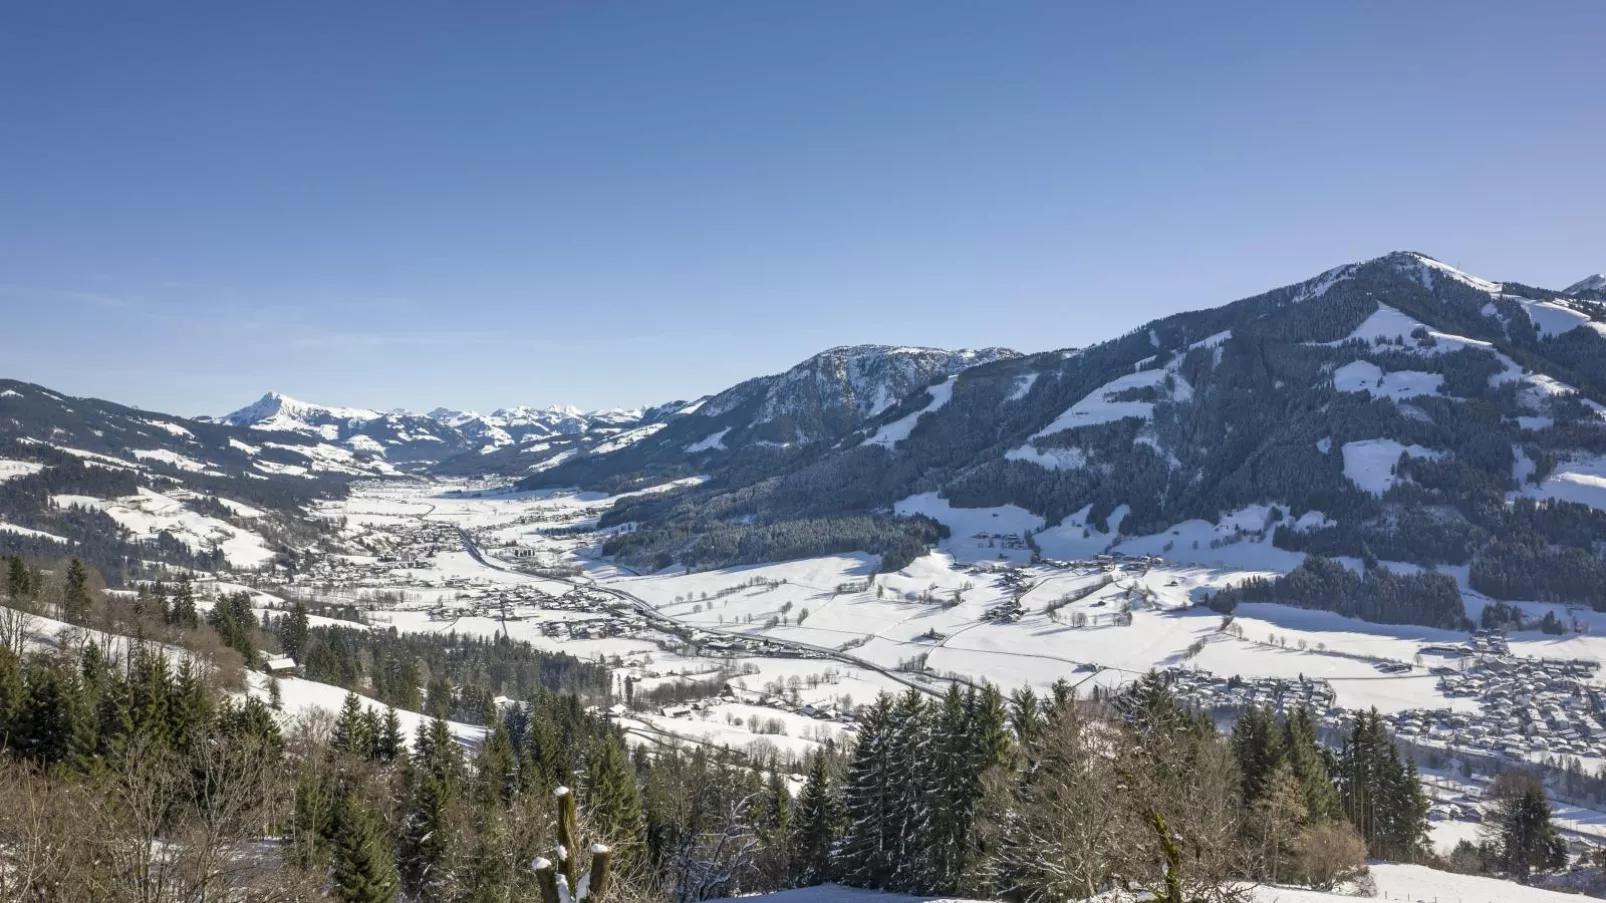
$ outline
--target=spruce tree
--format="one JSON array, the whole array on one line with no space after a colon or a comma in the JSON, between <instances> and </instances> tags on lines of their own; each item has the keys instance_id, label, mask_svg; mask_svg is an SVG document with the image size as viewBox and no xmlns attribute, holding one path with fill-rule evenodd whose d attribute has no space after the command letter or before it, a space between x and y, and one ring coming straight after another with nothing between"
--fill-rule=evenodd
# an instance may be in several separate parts
<instances>
[{"instance_id":1,"label":"spruce tree","mask_svg":"<svg viewBox=\"0 0 1606 903\"><path fill-rule=\"evenodd\" d=\"M1287 760L1301 786L1309 823L1319 823L1342 817L1338 793L1327 765L1325 752L1318 739L1315 720L1308 708L1299 705L1284 720L1283 749Z\"/></svg>"},{"instance_id":2,"label":"spruce tree","mask_svg":"<svg viewBox=\"0 0 1606 903\"><path fill-rule=\"evenodd\" d=\"M200 677L191 658L186 656L180 662L172 685L167 709L168 721L168 737L176 750L187 752L205 735L213 714L213 701Z\"/></svg>"},{"instance_id":3,"label":"spruce tree","mask_svg":"<svg viewBox=\"0 0 1606 903\"><path fill-rule=\"evenodd\" d=\"M87 617L91 603L88 587L88 572L80 560L75 558L70 561L66 574L62 599L64 620L76 624L83 624Z\"/></svg>"},{"instance_id":4,"label":"spruce tree","mask_svg":"<svg viewBox=\"0 0 1606 903\"><path fill-rule=\"evenodd\" d=\"M14 603L25 603L33 600L35 591L29 570L20 556L11 556L8 561L6 587L8 597Z\"/></svg>"},{"instance_id":5,"label":"spruce tree","mask_svg":"<svg viewBox=\"0 0 1606 903\"><path fill-rule=\"evenodd\" d=\"M841 828L842 812L831 778L826 755L823 750L815 752L810 759L808 774L796 805L792 874L792 880L798 887L819 884L832 879L832 852Z\"/></svg>"},{"instance_id":6,"label":"spruce tree","mask_svg":"<svg viewBox=\"0 0 1606 903\"><path fill-rule=\"evenodd\" d=\"M586 811L599 840L613 846L619 863L640 855L643 831L641 802L634 772L622 740L612 733L595 742L585 761L582 780L587 802Z\"/></svg>"},{"instance_id":7,"label":"spruce tree","mask_svg":"<svg viewBox=\"0 0 1606 903\"><path fill-rule=\"evenodd\" d=\"M1552 811L1542 783L1532 775L1519 772L1509 772L1499 776L1490 788L1489 796L1492 804L1485 832L1494 849L1497 863L1504 872L1525 880L1532 872L1556 869L1566 864L1566 846L1551 820Z\"/></svg>"},{"instance_id":8,"label":"spruce tree","mask_svg":"<svg viewBox=\"0 0 1606 903\"><path fill-rule=\"evenodd\" d=\"M844 832L833 851L833 871L840 881L851 886L883 888L890 877L890 860L895 851L886 847L894 791L890 784L888 746L891 741L891 697L883 693L864 712L858 723L858 740L843 785Z\"/></svg>"},{"instance_id":9,"label":"spruce tree","mask_svg":"<svg viewBox=\"0 0 1606 903\"><path fill-rule=\"evenodd\" d=\"M334 813L332 877L334 897L342 903L394 903L400 886L395 862L388 848L383 824L378 815L365 807L350 791L341 796Z\"/></svg>"},{"instance_id":10,"label":"spruce tree","mask_svg":"<svg viewBox=\"0 0 1606 903\"><path fill-rule=\"evenodd\" d=\"M284 618L280 630L280 643L285 655L301 662L307 647L310 632L308 612L303 602L297 601L288 615Z\"/></svg>"},{"instance_id":11,"label":"spruce tree","mask_svg":"<svg viewBox=\"0 0 1606 903\"><path fill-rule=\"evenodd\" d=\"M393 761L402 753L403 745L399 715L394 707L387 707L381 726L380 733L377 742L378 760L385 762Z\"/></svg>"},{"instance_id":12,"label":"spruce tree","mask_svg":"<svg viewBox=\"0 0 1606 903\"><path fill-rule=\"evenodd\" d=\"M353 692L348 692L338 713L331 737L331 744L337 751L366 757L370 744L365 729L364 709L358 696Z\"/></svg>"}]
</instances>

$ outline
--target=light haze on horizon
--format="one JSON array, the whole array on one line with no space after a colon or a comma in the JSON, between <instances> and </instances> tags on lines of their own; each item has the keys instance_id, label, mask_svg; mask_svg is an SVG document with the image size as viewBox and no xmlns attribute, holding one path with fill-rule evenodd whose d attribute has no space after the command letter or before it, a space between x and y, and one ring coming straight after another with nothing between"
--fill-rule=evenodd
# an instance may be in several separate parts
<instances>
[{"instance_id":1,"label":"light haze on horizon","mask_svg":"<svg viewBox=\"0 0 1606 903\"><path fill-rule=\"evenodd\" d=\"M86 4L10 3L0 15L0 376L176 414L226 413L273 389L310 402L377 408L631 407L703 395L841 344L875 343L1044 350L1101 341L1171 312L1214 306L1392 250L1417 249L1477 275L1559 288L1606 268L1606 98L1599 64L1606 5L1585 3L1131 4L1093 9L1057 2L546 4Z\"/></svg>"}]
</instances>

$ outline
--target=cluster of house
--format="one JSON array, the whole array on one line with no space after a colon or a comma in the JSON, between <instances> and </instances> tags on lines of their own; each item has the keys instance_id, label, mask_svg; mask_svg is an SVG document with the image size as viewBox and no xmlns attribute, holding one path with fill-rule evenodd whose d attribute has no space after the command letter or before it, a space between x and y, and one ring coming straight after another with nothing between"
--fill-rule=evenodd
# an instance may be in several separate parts
<instances>
[{"instance_id":1,"label":"cluster of house","mask_svg":"<svg viewBox=\"0 0 1606 903\"><path fill-rule=\"evenodd\" d=\"M825 658L823 654L775 643L761 636L739 636L693 631L688 640L696 646L700 655L714 657L748 657L752 656L802 658Z\"/></svg>"},{"instance_id":2,"label":"cluster of house","mask_svg":"<svg viewBox=\"0 0 1606 903\"><path fill-rule=\"evenodd\" d=\"M1598 755L1606 738L1606 711L1599 691L1589 684L1600 666L1594 661L1515 658L1498 655L1480 655L1466 659L1462 668L1437 667L1439 691L1448 697L1476 699L1480 713L1408 712L1395 716L1398 734L1409 737L1419 737L1457 747L1523 758L1533 754Z\"/></svg>"},{"instance_id":3,"label":"cluster of house","mask_svg":"<svg viewBox=\"0 0 1606 903\"><path fill-rule=\"evenodd\" d=\"M662 707L658 714L670 717L689 717L694 713L712 709L724 703L737 702L769 708L802 716L818 721L835 722L850 726L856 722L854 710L841 707L836 702L823 702L794 705L788 703L784 698L743 688L727 683L717 697Z\"/></svg>"},{"instance_id":4,"label":"cluster of house","mask_svg":"<svg viewBox=\"0 0 1606 903\"><path fill-rule=\"evenodd\" d=\"M1163 673L1177 699L1201 710L1267 708L1282 716L1297 708L1305 708L1323 725L1336 726L1342 721L1342 711L1335 707L1336 696L1330 685L1323 681L1300 677L1296 679L1221 677L1204 670L1173 668Z\"/></svg>"}]
</instances>

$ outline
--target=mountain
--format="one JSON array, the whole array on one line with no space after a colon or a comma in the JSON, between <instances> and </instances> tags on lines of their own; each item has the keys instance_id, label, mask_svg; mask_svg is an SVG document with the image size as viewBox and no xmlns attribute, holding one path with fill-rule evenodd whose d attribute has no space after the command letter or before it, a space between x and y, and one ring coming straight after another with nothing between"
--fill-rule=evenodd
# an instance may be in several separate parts
<instances>
[{"instance_id":1,"label":"mountain","mask_svg":"<svg viewBox=\"0 0 1606 903\"><path fill-rule=\"evenodd\" d=\"M860 345L833 348L811 357L780 374L754 378L673 411L667 407L609 441L542 468L524 482L528 486L596 485L616 489L655 479L690 476L712 468L763 469L832 446L910 398L970 367L1021 357L1009 349L953 350L903 346Z\"/></svg>"},{"instance_id":2,"label":"mountain","mask_svg":"<svg viewBox=\"0 0 1606 903\"><path fill-rule=\"evenodd\" d=\"M439 409L423 415L400 410L388 412L306 403L272 391L255 403L219 418L218 422L263 432L288 433L311 437L366 455L407 471L455 474L518 473L573 448L595 443L640 423L646 411L601 411L587 413L571 407L501 409L489 414Z\"/></svg>"},{"instance_id":3,"label":"mountain","mask_svg":"<svg viewBox=\"0 0 1606 903\"><path fill-rule=\"evenodd\" d=\"M1606 304L1606 273L1590 276L1568 287L1564 292L1571 297L1601 304Z\"/></svg>"},{"instance_id":4,"label":"mountain","mask_svg":"<svg viewBox=\"0 0 1606 903\"><path fill-rule=\"evenodd\" d=\"M226 566L255 569L291 548L301 548L328 531L309 510L317 501L342 495L349 479L393 475L397 471L382 459L296 432L261 432L222 423L143 411L98 399L67 397L33 384L0 379L0 550L50 556L70 553L95 565L113 582L138 574L151 562L208 569Z\"/></svg>"},{"instance_id":5,"label":"mountain","mask_svg":"<svg viewBox=\"0 0 1606 903\"><path fill-rule=\"evenodd\" d=\"M1606 291L1606 273L1592 275L1570 286L1564 291L1568 294L1580 294L1588 292L1597 292Z\"/></svg>"},{"instance_id":6,"label":"mountain","mask_svg":"<svg viewBox=\"0 0 1606 903\"><path fill-rule=\"evenodd\" d=\"M1081 349L950 361L954 373L887 405L871 404L863 419L768 421L771 392L809 381L786 375L740 385L625 451L560 465L531 479L530 485L570 482L602 488L697 472L709 479L677 492L622 501L603 520L603 525L632 525L604 548L636 566L718 566L856 550L879 553L895 569L935 541L962 557L987 557L998 532L1012 533L1050 558L1076 558L1110 549L1261 570L1292 570L1311 555L1454 569L1464 585L1493 598L1606 606L1606 558L1597 547L1606 523L1606 328L1596 306L1558 292L1476 278L1419 253L1398 252L1217 308L1166 316L1111 341ZM1392 617L1452 627L1463 617L1455 582L1432 574L1398 586L1382 570L1353 587L1319 568L1277 592L1335 599L1410 597ZM762 457L750 450L765 441L777 447ZM702 458L687 447L726 450Z\"/></svg>"}]
</instances>

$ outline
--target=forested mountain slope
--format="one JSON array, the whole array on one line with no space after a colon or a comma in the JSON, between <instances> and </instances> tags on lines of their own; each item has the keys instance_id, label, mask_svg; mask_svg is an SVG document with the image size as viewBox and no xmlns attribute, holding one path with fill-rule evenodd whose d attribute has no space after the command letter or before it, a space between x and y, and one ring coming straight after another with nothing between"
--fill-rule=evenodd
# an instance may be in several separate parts
<instances>
[{"instance_id":1,"label":"forested mountain slope","mask_svg":"<svg viewBox=\"0 0 1606 903\"><path fill-rule=\"evenodd\" d=\"M350 478L394 473L384 462L303 435L262 434L231 426L143 411L96 399L66 397L32 384L0 379L0 550L46 556L71 554L97 566L114 582L141 572L143 562L162 562L190 567L257 567L319 532L304 509L315 500L341 494Z\"/></svg>"},{"instance_id":2,"label":"forested mountain slope","mask_svg":"<svg viewBox=\"0 0 1606 903\"><path fill-rule=\"evenodd\" d=\"M1164 534L1189 521L1219 524L1245 511L1261 512L1258 523L1234 529L1227 542L1264 537L1291 552L1469 567L1471 584L1495 597L1606 604L1606 563L1595 542L1606 535L1606 330L1599 307L1581 296L1470 277L1423 255L1404 252L1331 270L1312 279L1221 307L1169 316L1095 347L983 362L913 393L828 446L804 446L759 462L733 454L703 485L673 495L622 503L604 522L637 527L611 540L608 550L645 565L715 565L860 548L889 554L894 567L935 535L932 522L894 515L927 492L957 509L1016 505L1042 519L1032 539L1048 557L1110 546L1124 538ZM547 479L594 475L559 467ZM600 476L620 481L636 474L623 468ZM1193 549L1166 549L1184 560Z\"/></svg>"},{"instance_id":3,"label":"forested mountain slope","mask_svg":"<svg viewBox=\"0 0 1606 903\"><path fill-rule=\"evenodd\" d=\"M751 379L620 436L620 441L604 444L528 478L523 485L534 487L577 485L618 490L646 482L718 471L759 474L779 470L812 458L899 406L911 394L973 366L1020 357L1009 349L951 350L903 346L859 345L828 349L779 374Z\"/></svg>"}]
</instances>

